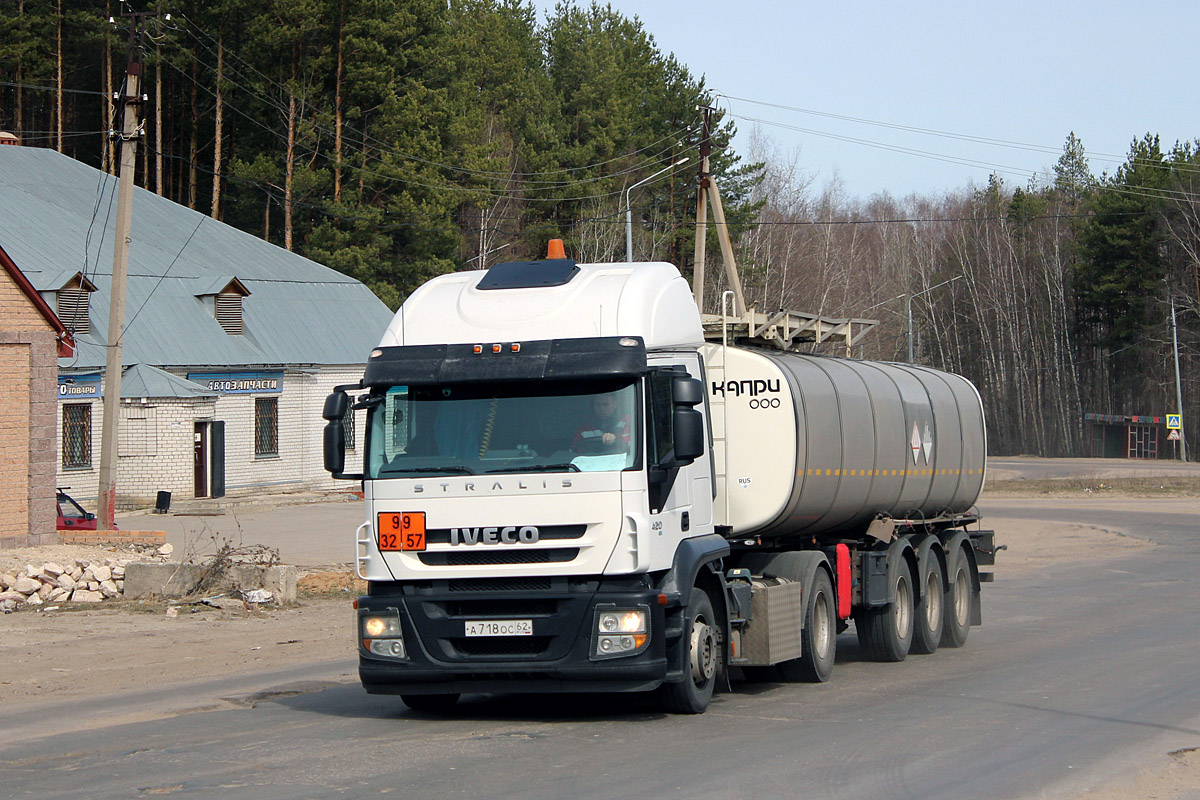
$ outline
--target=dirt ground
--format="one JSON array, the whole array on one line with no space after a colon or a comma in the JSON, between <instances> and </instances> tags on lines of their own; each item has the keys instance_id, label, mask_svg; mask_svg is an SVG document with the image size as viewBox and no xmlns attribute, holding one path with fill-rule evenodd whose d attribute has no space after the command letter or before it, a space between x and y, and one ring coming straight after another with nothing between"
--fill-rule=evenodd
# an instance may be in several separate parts
<instances>
[{"instance_id":1,"label":"dirt ground","mask_svg":"<svg viewBox=\"0 0 1200 800\"><path fill-rule=\"evenodd\" d=\"M0 706L38 701L50 703L147 688L147 675L153 675L153 688L287 667L300 662L341 659L351 663L355 658L351 602L363 587L349 571L325 570L302 575L298 584L300 598L296 606L251 608L228 597L217 602L221 607L128 601L85 608L58 603L58 609L26 610L0 616ZM991 518L987 521L997 532L997 544L1008 545L995 566L996 580L1048 563L1096 558L1098 552L1112 559L1129 549L1154 546L1144 539L1086 526ZM1075 798L1079 800L1185 800L1200 791L1200 750L1176 751L1146 768L1145 772ZM0 555L0 572L44 561L101 560L125 555L112 549L56 546L7 551ZM1128 495L1129 508L1145 507L1145 496ZM130 642L136 641L136 669L130 669Z\"/></svg>"}]
</instances>

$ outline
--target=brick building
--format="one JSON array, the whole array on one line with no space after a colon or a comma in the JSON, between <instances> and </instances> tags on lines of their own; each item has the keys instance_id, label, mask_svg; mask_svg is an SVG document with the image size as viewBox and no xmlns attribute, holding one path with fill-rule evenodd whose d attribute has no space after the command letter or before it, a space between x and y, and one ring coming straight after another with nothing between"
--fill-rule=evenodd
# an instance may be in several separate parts
<instances>
[{"instance_id":1,"label":"brick building","mask_svg":"<svg viewBox=\"0 0 1200 800\"><path fill-rule=\"evenodd\" d=\"M55 541L55 456L56 420L54 392L57 353L70 354L70 338L61 322L4 250L0 247L0 344L0 462L4 471L0 481L0 548L46 544Z\"/></svg>"},{"instance_id":2,"label":"brick building","mask_svg":"<svg viewBox=\"0 0 1200 800\"><path fill-rule=\"evenodd\" d=\"M152 502L160 490L178 497L216 497L260 492L342 488L322 470L321 409L325 397L335 385L359 380L365 360L391 318L391 312L360 282L144 190L135 189L123 351L117 475L117 507ZM18 146L0 148L0 242L77 343L74 356L58 359L56 402L54 377L34 394L56 403L53 440L59 484L72 486L72 495L94 502L98 479L117 179L52 151Z\"/></svg>"}]
</instances>

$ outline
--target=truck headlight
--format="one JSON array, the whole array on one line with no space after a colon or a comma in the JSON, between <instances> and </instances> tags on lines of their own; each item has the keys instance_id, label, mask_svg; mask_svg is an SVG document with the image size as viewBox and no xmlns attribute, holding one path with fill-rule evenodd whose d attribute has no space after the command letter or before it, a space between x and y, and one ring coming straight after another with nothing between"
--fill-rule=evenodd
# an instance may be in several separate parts
<instances>
[{"instance_id":1,"label":"truck headlight","mask_svg":"<svg viewBox=\"0 0 1200 800\"><path fill-rule=\"evenodd\" d=\"M644 650L649 642L649 607L644 605L625 608L608 605L596 607L592 641L592 660L634 655Z\"/></svg>"},{"instance_id":2,"label":"truck headlight","mask_svg":"<svg viewBox=\"0 0 1200 800\"><path fill-rule=\"evenodd\" d=\"M360 618L361 643L364 650L373 656L406 661L407 657L398 608L389 608L383 613L364 612Z\"/></svg>"}]
</instances>

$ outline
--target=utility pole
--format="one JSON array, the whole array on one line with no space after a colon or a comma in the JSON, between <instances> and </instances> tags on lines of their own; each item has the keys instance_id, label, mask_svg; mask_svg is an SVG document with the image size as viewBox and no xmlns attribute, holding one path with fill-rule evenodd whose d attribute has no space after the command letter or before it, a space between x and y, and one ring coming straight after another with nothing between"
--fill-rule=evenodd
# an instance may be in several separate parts
<instances>
[{"instance_id":1,"label":"utility pole","mask_svg":"<svg viewBox=\"0 0 1200 800\"><path fill-rule=\"evenodd\" d=\"M734 257L730 236L717 185L709 173L709 158L711 150L710 132L712 108L701 107L704 114L701 147L701 171L699 183L697 210L697 222L694 267L693 294L698 308L703 315L704 301L704 261L707 203L712 202L714 222L718 227L718 237L730 291L732 290L736 316L745 317L747 309Z\"/></svg>"},{"instance_id":2,"label":"utility pole","mask_svg":"<svg viewBox=\"0 0 1200 800\"><path fill-rule=\"evenodd\" d=\"M1171 297L1171 324L1174 358L1174 366L1176 382L1176 410L1181 416L1184 412L1182 394L1176 319L1176 306L1172 292ZM1182 424L1179 430L1180 440L1179 438L1181 462L1188 461L1187 454L1186 438Z\"/></svg>"},{"instance_id":3,"label":"utility pole","mask_svg":"<svg viewBox=\"0 0 1200 800\"><path fill-rule=\"evenodd\" d=\"M140 92L142 71L141 54L143 26L146 17L158 15L152 12L128 12L121 13L132 21L127 56L127 71L124 91L113 99L122 105L123 124L120 134L113 133L121 142L117 219L116 224L104 384L102 434L98 497L98 528L112 531L115 522L116 471L120 396L123 360L122 352L132 204L136 165L136 145L143 132L137 117L137 108L144 101Z\"/></svg>"}]
</instances>

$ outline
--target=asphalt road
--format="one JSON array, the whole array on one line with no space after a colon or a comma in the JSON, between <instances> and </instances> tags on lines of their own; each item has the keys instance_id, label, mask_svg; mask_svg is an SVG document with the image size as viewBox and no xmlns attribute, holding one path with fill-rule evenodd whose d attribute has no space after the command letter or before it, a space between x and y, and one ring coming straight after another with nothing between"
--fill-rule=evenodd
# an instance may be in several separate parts
<instances>
[{"instance_id":1,"label":"asphalt road","mask_svg":"<svg viewBox=\"0 0 1200 800\"><path fill-rule=\"evenodd\" d=\"M1069 797L1088 786L1137 771L1151 757L1200 745L1200 589L1193 576L1200 543L1200 509L1159 513L1151 502L1138 514L1100 504L1005 499L980 504L986 517L1052 519L1095 524L1152 540L1157 546L1125 550L1119 559L1052 562L1012 574L984 587L984 627L973 629L966 647L886 665L860 660L852 630L841 636L834 679L825 685L737 684L700 717L662 716L645 698L618 696L467 697L453 713L435 717L408 710L398 699L366 696L355 682L352 663L301 664L285 672L44 708L46 717L82 711L92 717L94 729L43 739L28 719L0 744L0 797L131 797L151 795L268 798L364 796L542 798L702 797L965 798ZM138 722L143 703L174 716Z\"/></svg>"}]
</instances>

